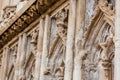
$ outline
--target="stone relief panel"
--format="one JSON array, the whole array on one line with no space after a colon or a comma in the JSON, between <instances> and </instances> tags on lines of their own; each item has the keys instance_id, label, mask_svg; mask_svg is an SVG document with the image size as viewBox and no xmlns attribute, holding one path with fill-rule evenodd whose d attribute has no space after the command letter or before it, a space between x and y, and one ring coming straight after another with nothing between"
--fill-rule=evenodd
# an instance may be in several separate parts
<instances>
[{"instance_id":1,"label":"stone relief panel","mask_svg":"<svg viewBox=\"0 0 120 80\"><path fill-rule=\"evenodd\" d=\"M94 14L91 18L90 20L91 20L87 27L82 40L79 43L78 41L79 51L77 58L76 56L75 59L76 63L80 62L83 77L81 78L84 80L113 80L114 76L110 76L114 74L113 68L114 69L114 22L114 13L115 11L111 4L110 5L107 1L99 0L98 5L95 6ZM50 44L49 51L47 55L47 64L46 62L47 67L44 73L44 74L46 78L45 80L62 80L65 78L64 77L66 50L67 31L68 27L68 8L65 7L65 8L58 11L55 15L51 17L52 20L50 38ZM28 32L26 37L27 37L25 53L25 60L22 62L24 63L22 67L24 70L24 75L20 76L19 80L34 80L35 74L35 59L37 51L37 47L38 33L39 32L37 28L36 28L29 31ZM9 58L7 76L8 80L14 80L15 69L16 61L18 51L18 44L13 44L15 45L10 46ZM34 5L27 13L32 17L37 14L36 13L35 10L34 12L35 6ZM21 24L22 20L20 19L19 18L20 22L17 22ZM11 15L4 15L9 17ZM23 19L26 19L24 15ZM11 14L13 13L9 13L7 14ZM17 66L21 67L20 65ZM112 2L112 1L113 0L109 1ZM92 5L94 2L93 0L93 2ZM42 6L42 1L41 4ZM94 13L90 14L91 15ZM21 26L23 25L18 25ZM22 38L23 40L23 35Z\"/></svg>"},{"instance_id":2,"label":"stone relief panel","mask_svg":"<svg viewBox=\"0 0 120 80\"><path fill-rule=\"evenodd\" d=\"M25 68L25 73L24 71L25 74L25 78L24 76L25 80L33 80L35 75L34 76L35 72L34 74L35 68L35 59L37 51L37 47L38 33L38 29L34 29L36 30L33 30L28 34L27 39L27 44L26 57L24 66Z\"/></svg>"},{"instance_id":3,"label":"stone relief panel","mask_svg":"<svg viewBox=\"0 0 120 80\"><path fill-rule=\"evenodd\" d=\"M87 29L84 34L82 41L78 42L80 43L80 50L78 55L75 59L77 60L75 61L81 60L82 72L83 78L81 79L86 80L115 80L113 79L115 77L110 75L114 75L113 68L114 70L114 50L115 46L114 45L114 13L115 15L114 9L111 4L110 4L106 1L100 0L98 3L98 4L95 9L95 15L91 17L90 22L87 27Z\"/></svg>"},{"instance_id":4,"label":"stone relief panel","mask_svg":"<svg viewBox=\"0 0 120 80\"><path fill-rule=\"evenodd\" d=\"M47 79L52 80L62 80L64 79L64 75L65 61L66 45L67 36L68 20L68 9L65 8L61 10L55 14L52 18L52 24L51 28L50 43L49 52L47 58L47 68L44 73L44 75L45 75Z\"/></svg>"}]
</instances>

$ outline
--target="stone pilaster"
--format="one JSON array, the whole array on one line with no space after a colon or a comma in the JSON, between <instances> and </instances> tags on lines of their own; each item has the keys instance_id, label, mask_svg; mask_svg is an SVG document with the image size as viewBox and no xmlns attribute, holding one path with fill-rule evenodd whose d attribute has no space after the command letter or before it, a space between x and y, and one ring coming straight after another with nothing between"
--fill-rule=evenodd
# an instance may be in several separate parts
<instances>
[{"instance_id":1,"label":"stone pilaster","mask_svg":"<svg viewBox=\"0 0 120 80\"><path fill-rule=\"evenodd\" d=\"M2 80L3 76L3 72L4 64L4 59L5 49L3 49L2 56L2 61L1 68L1 72L0 79Z\"/></svg>"},{"instance_id":2,"label":"stone pilaster","mask_svg":"<svg viewBox=\"0 0 120 80\"><path fill-rule=\"evenodd\" d=\"M2 80L6 80L7 78L7 73L8 67L7 69L8 65L7 67L8 63L9 53L9 47L7 47L6 46L5 51L4 55L3 53L4 57L3 70L2 74L3 72Z\"/></svg>"},{"instance_id":3,"label":"stone pilaster","mask_svg":"<svg viewBox=\"0 0 120 80\"><path fill-rule=\"evenodd\" d=\"M23 79L25 74L24 73L25 69L24 71L24 65L26 54L27 42L27 36L25 32L22 37L23 37L22 40L21 55L20 53L21 57L20 55L20 60L19 65L20 63L19 71L20 76L19 74L19 80Z\"/></svg>"},{"instance_id":4,"label":"stone pilaster","mask_svg":"<svg viewBox=\"0 0 120 80\"><path fill-rule=\"evenodd\" d=\"M76 0L70 0L70 9L69 14L68 29L67 39L66 52L66 56L65 67L65 71L64 80L73 80L73 65L74 59L73 61L74 57L74 49L75 37L75 33L76 19Z\"/></svg>"},{"instance_id":5,"label":"stone pilaster","mask_svg":"<svg viewBox=\"0 0 120 80\"><path fill-rule=\"evenodd\" d=\"M40 80L46 80L45 77L44 73L46 69L47 64L46 66L47 62L48 49L49 51L48 47L49 49L49 38L50 34L51 22L51 18L47 15L45 19L45 25L44 32L43 45L42 59L41 64L41 69Z\"/></svg>"},{"instance_id":6,"label":"stone pilaster","mask_svg":"<svg viewBox=\"0 0 120 80\"><path fill-rule=\"evenodd\" d=\"M79 55L79 50L82 45L78 45L78 44L80 41L81 40L82 40L83 33L83 29L85 22L85 4L86 0L78 0L77 3L77 8L76 21L76 28L75 41L75 57L77 57L77 56L79 57L79 58L75 60L74 58L74 71L72 72L74 72L73 76L73 80L82 80L82 68L81 70L82 64L82 60Z\"/></svg>"},{"instance_id":7,"label":"stone pilaster","mask_svg":"<svg viewBox=\"0 0 120 80\"><path fill-rule=\"evenodd\" d=\"M43 46L43 42L44 28L44 20L42 19L40 19L39 28L38 42L37 47L37 53L35 57L36 57L35 64L35 76L34 80L40 80L40 72L41 62L41 58Z\"/></svg>"},{"instance_id":8,"label":"stone pilaster","mask_svg":"<svg viewBox=\"0 0 120 80\"><path fill-rule=\"evenodd\" d=\"M20 64L18 64L20 59L21 52L22 40L22 36L19 36L18 45L17 56L15 64L15 69L14 80L19 80L19 70L20 66L19 68Z\"/></svg>"},{"instance_id":9,"label":"stone pilaster","mask_svg":"<svg viewBox=\"0 0 120 80\"><path fill-rule=\"evenodd\" d=\"M114 80L120 80L120 0L116 0L115 11L116 9L115 20L115 41L116 39L115 44L115 65L114 63L115 68L113 69L115 69L114 76Z\"/></svg>"}]
</instances>

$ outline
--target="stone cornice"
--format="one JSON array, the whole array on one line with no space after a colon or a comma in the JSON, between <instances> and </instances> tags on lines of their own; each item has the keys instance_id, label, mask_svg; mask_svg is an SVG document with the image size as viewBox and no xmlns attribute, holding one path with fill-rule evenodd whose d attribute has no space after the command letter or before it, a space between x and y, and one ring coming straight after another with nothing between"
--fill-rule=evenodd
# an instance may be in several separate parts
<instances>
[{"instance_id":1,"label":"stone cornice","mask_svg":"<svg viewBox=\"0 0 120 80\"><path fill-rule=\"evenodd\" d=\"M27 4L27 6L25 6L18 12L12 17L10 21L6 23L6 24L0 31L0 48L1 48L6 44L13 38L21 32L27 27L34 21L42 15L40 14L43 14L48 8L49 10L49 7L58 1L60 0L29 0Z\"/></svg>"}]
</instances>

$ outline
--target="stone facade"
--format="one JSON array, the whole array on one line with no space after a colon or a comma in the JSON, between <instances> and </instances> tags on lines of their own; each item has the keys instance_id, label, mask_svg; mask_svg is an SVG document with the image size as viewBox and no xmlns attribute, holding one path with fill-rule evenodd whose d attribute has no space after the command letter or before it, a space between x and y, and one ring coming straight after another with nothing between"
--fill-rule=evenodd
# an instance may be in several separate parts
<instances>
[{"instance_id":1,"label":"stone facade","mask_svg":"<svg viewBox=\"0 0 120 80\"><path fill-rule=\"evenodd\" d=\"M120 75L119 77L120 69L120 63L119 65L120 57L119 53L120 47L120 26L119 28L120 22L120 0L1 0L0 3L0 80L120 80Z\"/></svg>"}]
</instances>

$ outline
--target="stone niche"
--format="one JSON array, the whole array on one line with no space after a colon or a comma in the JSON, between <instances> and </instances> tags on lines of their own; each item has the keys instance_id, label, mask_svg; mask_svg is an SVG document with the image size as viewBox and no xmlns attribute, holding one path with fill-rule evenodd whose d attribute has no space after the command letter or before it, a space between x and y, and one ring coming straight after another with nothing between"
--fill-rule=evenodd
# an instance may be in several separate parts
<instances>
[{"instance_id":1,"label":"stone niche","mask_svg":"<svg viewBox=\"0 0 120 80\"><path fill-rule=\"evenodd\" d=\"M77 63L76 64L80 62L80 61L77 60L81 60L82 76L83 76L82 79L85 80L114 80L114 54L115 50L114 41L114 23L114 18L115 10L112 6L111 4L110 4L106 1L100 0L98 3L98 5L96 5L94 10L95 12L95 13L91 18L86 30L84 33L83 38L79 43L80 43L80 50L78 56L75 58Z\"/></svg>"}]
</instances>

